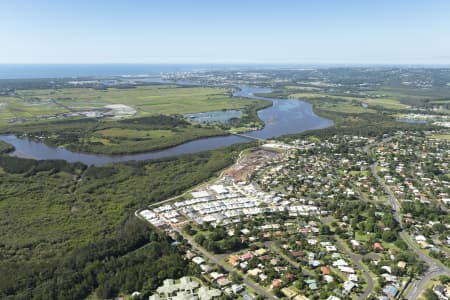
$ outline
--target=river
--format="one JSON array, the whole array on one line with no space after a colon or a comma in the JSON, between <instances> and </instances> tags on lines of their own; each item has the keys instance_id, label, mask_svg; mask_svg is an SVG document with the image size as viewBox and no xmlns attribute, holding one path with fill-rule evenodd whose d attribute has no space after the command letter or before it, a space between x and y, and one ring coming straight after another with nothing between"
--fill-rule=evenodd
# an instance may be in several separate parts
<instances>
[{"instance_id":1,"label":"river","mask_svg":"<svg viewBox=\"0 0 450 300\"><path fill-rule=\"evenodd\" d=\"M112 156L93 154L73 152L60 147L54 147L26 138L19 138L13 135L0 135L0 139L15 146L15 151L10 155L41 160L52 159L61 159L70 162L81 162L88 165L103 165L109 163L113 163L129 161L133 160L137 161L162 158L203 151L210 150L234 144L249 142L250 140L246 138L232 135L199 139L160 151L136 154L122 155ZM264 121L265 125L263 129L246 133L246 135L259 138L272 138L287 134L299 133L307 130L324 128L333 125L332 121L318 116L314 114L311 104L300 100L292 99L275 99L255 96L254 94L271 92L270 89L251 87L241 87L240 91L235 92L234 96L262 100L272 101L273 105L258 112L260 119Z\"/></svg>"}]
</instances>

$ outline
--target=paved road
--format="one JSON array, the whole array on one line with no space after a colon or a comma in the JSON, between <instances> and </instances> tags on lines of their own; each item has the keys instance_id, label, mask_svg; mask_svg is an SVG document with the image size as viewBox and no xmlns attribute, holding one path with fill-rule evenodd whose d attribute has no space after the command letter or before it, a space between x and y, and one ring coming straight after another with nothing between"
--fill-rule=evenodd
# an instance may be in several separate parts
<instances>
[{"instance_id":1,"label":"paved road","mask_svg":"<svg viewBox=\"0 0 450 300\"><path fill-rule=\"evenodd\" d=\"M348 249L348 247L342 243L339 239L336 239L336 244L338 248L345 252L347 256L351 259L352 263L360 270L361 270L365 278L367 283L367 287L364 292L364 293L359 296L357 300L363 300L368 298L368 297L372 292L374 288L374 282L372 277L365 267L361 262L362 258L363 258L361 255L354 253ZM331 223L331 219L325 219L325 218L321 220L326 224L327 224Z\"/></svg>"},{"instance_id":2,"label":"paved road","mask_svg":"<svg viewBox=\"0 0 450 300\"><path fill-rule=\"evenodd\" d=\"M225 263L221 261L221 259L215 255L207 251L202 247L196 243L193 239L182 232L177 230L189 243L189 244L204 256L208 258L211 262L221 266L228 272L236 271L232 267ZM271 299L273 300L278 299L270 293L265 289L260 286L249 279L244 275L243 278L243 282L251 288L257 293L262 296L266 299Z\"/></svg>"},{"instance_id":3,"label":"paved road","mask_svg":"<svg viewBox=\"0 0 450 300\"><path fill-rule=\"evenodd\" d=\"M224 268L228 273L235 271L232 267L225 263L221 260L221 256L212 254L196 243L193 238L187 235L180 230L176 229L177 228L171 227L175 230L185 239L187 240L190 245L205 257L209 259L213 263L218 265ZM265 297L265 299L270 299L274 300L278 299L265 289L260 286L248 278L244 274L243 279L243 283L251 288L260 295ZM144 218L139 215L139 210L135 212L135 216L143 221L148 222Z\"/></svg>"},{"instance_id":4,"label":"paved road","mask_svg":"<svg viewBox=\"0 0 450 300\"><path fill-rule=\"evenodd\" d=\"M229 273L235 270L230 266L222 261L222 257L219 255L215 255L209 252L195 242L193 238L180 230L174 227L172 229L178 232L183 238L187 240L190 245L205 257L209 259L209 261L222 267ZM251 288L260 295L265 297L265 299L270 299L274 300L278 299L265 289L260 286L248 278L244 274L243 279L243 283ZM144 218L139 215L139 210L135 212L135 216L144 221L147 222Z\"/></svg>"},{"instance_id":5,"label":"paved road","mask_svg":"<svg viewBox=\"0 0 450 300\"><path fill-rule=\"evenodd\" d=\"M413 280L412 286L409 290L405 296L405 299L417 299L420 294L424 288L427 282L436 276L445 274L450 276L450 269L441 263L433 259L426 255L422 252L417 244L413 242L408 234L403 230L403 226L402 221L400 215L400 204L396 197L390 189L385 183L378 175L376 171L376 163L373 163L370 168L372 174L383 188L385 192L388 196L390 205L391 205L395 218L399 224L402 230L399 234L411 250L415 252L417 256L427 264L428 269L424 275L417 280Z\"/></svg>"},{"instance_id":6,"label":"paved road","mask_svg":"<svg viewBox=\"0 0 450 300\"><path fill-rule=\"evenodd\" d=\"M366 269L361 263L362 255L355 254L348 250L348 248L343 245L338 239L335 245L339 248L345 252L347 256L349 256L352 261L363 273L366 279L368 285L363 294L358 297L358 300L363 300L367 299L369 295L372 291L374 287L374 283L372 278L369 273ZM265 246L270 249L276 252L286 260L292 265L300 269L300 264L294 261L289 257L277 249L277 247L270 240L269 242L265 242ZM303 273L308 276L314 276L315 274L305 269L301 269Z\"/></svg>"},{"instance_id":7,"label":"paved road","mask_svg":"<svg viewBox=\"0 0 450 300\"><path fill-rule=\"evenodd\" d=\"M283 258L289 263L293 266L297 268L301 268L304 275L312 277L316 275L312 272L301 267L300 263L297 262L293 260L288 256L282 252L282 250L277 247L272 241L268 241L264 243L266 248L268 248L275 252Z\"/></svg>"},{"instance_id":8,"label":"paved road","mask_svg":"<svg viewBox=\"0 0 450 300\"><path fill-rule=\"evenodd\" d=\"M347 256L349 256L353 263L354 264L356 265L359 270L361 270L365 278L367 283L367 287L364 292L364 293L359 296L357 300L362 300L367 299L371 292L373 291L374 287L374 282L372 277L363 264L361 263L362 257L361 255L352 252L346 247L347 246L342 244L340 240L336 240L336 244L338 248L345 252Z\"/></svg>"},{"instance_id":9,"label":"paved road","mask_svg":"<svg viewBox=\"0 0 450 300\"><path fill-rule=\"evenodd\" d=\"M422 292L424 290L427 283L434 278L441 275L448 274L444 272L437 270L432 270L431 272L430 268L425 275L426 276L420 277L419 276L418 280L414 280L411 284L411 288L409 289L407 294L405 295L405 299L411 299L409 300L417 299Z\"/></svg>"},{"instance_id":10,"label":"paved road","mask_svg":"<svg viewBox=\"0 0 450 300\"><path fill-rule=\"evenodd\" d=\"M187 240L190 245L204 256L208 258L211 262L221 266L228 272L236 271L232 267L225 263L221 261L221 257L213 254L207 251L202 247L195 242L191 237L183 233L182 231L172 227L175 230ZM254 282L248 278L244 274L243 278L243 282L257 293L262 296L266 299L270 299L274 300L279 299L273 295L265 289ZM170 202L191 191L210 182L217 180L217 178L222 178L223 174L230 166L228 166L221 171L218 177L214 177L208 181L189 189L181 195L175 196L171 198L155 203L149 206L151 207L163 204ZM145 221L147 221L138 214L143 209L140 209L134 212L135 216ZM237 161L238 164L243 157L244 150L240 152Z\"/></svg>"}]
</instances>

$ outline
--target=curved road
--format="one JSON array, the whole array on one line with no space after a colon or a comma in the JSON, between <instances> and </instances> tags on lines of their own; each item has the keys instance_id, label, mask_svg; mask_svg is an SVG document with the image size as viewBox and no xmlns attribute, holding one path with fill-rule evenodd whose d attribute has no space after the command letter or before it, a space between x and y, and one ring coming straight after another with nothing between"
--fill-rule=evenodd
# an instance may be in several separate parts
<instances>
[{"instance_id":1,"label":"curved road","mask_svg":"<svg viewBox=\"0 0 450 300\"><path fill-rule=\"evenodd\" d=\"M351 252L348 247L341 242L341 240L336 237L335 238L337 247L345 253L351 260L353 264L357 266L357 267L363 274L365 278L367 283L367 287L364 291L358 298L358 300L363 300L368 298L368 297L372 292L374 288L374 282L372 277L365 267L361 262L361 261L363 257L361 255ZM328 219L322 219L323 224L328 224L332 221Z\"/></svg>"},{"instance_id":2,"label":"curved road","mask_svg":"<svg viewBox=\"0 0 450 300\"><path fill-rule=\"evenodd\" d=\"M362 263L361 264L362 256L358 254L356 254L350 251L346 246L342 244L340 240L336 239L336 244L339 248L345 252L347 256L349 256L353 263L357 266L359 270L361 270L365 277L367 282L367 287L364 292L364 293L359 296L357 300L362 300L367 299L371 292L373 291L374 287L374 282L372 277L365 267L364 267Z\"/></svg>"},{"instance_id":3,"label":"curved road","mask_svg":"<svg viewBox=\"0 0 450 300\"><path fill-rule=\"evenodd\" d=\"M422 277L418 277L412 284L412 288L410 288L408 292L405 296L405 299L417 299L427 283L433 278L437 276L445 274L450 276L450 269L441 263L435 260L424 254L418 246L418 245L413 242L408 234L403 230L403 226L399 211L401 207L399 202L393 193L390 189L385 183L378 175L376 171L376 163L373 163L370 168L372 174L383 188L385 192L388 196L390 205L391 205L393 211L394 217L399 224L402 230L399 234L400 236L408 246L412 250L414 251L416 255L428 265L428 269Z\"/></svg>"},{"instance_id":4,"label":"curved road","mask_svg":"<svg viewBox=\"0 0 450 300\"><path fill-rule=\"evenodd\" d=\"M172 227L172 229L176 230L183 238L187 240L190 245L204 256L208 258L211 262L220 266L230 273L234 271L232 267L225 263L221 261L221 259L215 255L207 251L193 240L193 238L185 234L177 228ZM277 298L265 289L260 286L249 279L243 274L243 282L251 288L258 294L263 296L267 299L276 300ZM227 166L221 171L219 176L217 178L216 176L209 180L191 188L182 194L153 204L148 206L158 205L172 201L177 198L198 187L204 185L221 177L222 177L223 173L231 166ZM134 215L145 222L149 222L139 215L139 211L143 209L139 209L135 211ZM239 153L237 161L238 162L242 159L242 155L245 150L244 150Z\"/></svg>"},{"instance_id":5,"label":"curved road","mask_svg":"<svg viewBox=\"0 0 450 300\"><path fill-rule=\"evenodd\" d=\"M185 234L180 230L176 231L183 236L187 240L190 245L198 251L204 256L208 258L211 262L220 266L224 268L227 272L232 273L230 272L235 271L232 267L221 261L221 259L217 257L213 254L207 251L202 247L195 242L191 237ZM243 282L251 288L257 293L267 299L275 300L279 298L277 298L265 289L252 281L246 275L242 275Z\"/></svg>"}]
</instances>

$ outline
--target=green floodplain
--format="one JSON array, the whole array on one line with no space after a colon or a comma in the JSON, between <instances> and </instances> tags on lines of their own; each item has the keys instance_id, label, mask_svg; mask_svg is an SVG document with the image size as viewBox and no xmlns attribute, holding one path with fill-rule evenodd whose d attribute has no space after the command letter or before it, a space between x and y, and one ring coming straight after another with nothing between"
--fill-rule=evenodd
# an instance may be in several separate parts
<instances>
[{"instance_id":1,"label":"green floodplain","mask_svg":"<svg viewBox=\"0 0 450 300\"><path fill-rule=\"evenodd\" d=\"M9 118L18 117L36 117L41 115L90 109L95 108L101 108L109 104L122 104L133 107L137 112L136 117L162 114L169 115L192 113L228 109L242 109L250 104L238 98L232 98L230 90L222 88L198 87L186 87L171 85L145 85L135 87L96 89L87 87L73 88L43 89L16 90L14 96L0 97L0 102L4 105L0 113L0 117L3 121Z\"/></svg>"},{"instance_id":2,"label":"green floodplain","mask_svg":"<svg viewBox=\"0 0 450 300\"><path fill-rule=\"evenodd\" d=\"M15 90L14 94L7 96L0 96L0 133L9 133L27 136L41 140L50 145L62 146L75 151L106 154L121 154L153 151L171 147L192 140L204 137L226 135L232 131L243 131L263 125L257 116L257 110L270 106L270 102L264 101L243 99L232 97L230 89L202 87L185 87L170 85L147 85L134 87L98 89L82 87L77 88ZM206 124L190 123L183 119L182 114L236 109L243 111L243 116L229 124L220 123ZM89 118L73 117L62 115L88 111L100 112L108 105L123 105L130 110L108 118Z\"/></svg>"}]
</instances>

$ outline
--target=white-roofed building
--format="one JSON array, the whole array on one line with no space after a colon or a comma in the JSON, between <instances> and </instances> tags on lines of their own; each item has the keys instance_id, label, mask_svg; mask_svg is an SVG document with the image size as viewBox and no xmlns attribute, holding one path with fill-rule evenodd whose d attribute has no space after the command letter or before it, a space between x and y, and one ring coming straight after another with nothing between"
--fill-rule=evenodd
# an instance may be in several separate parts
<instances>
[{"instance_id":1,"label":"white-roofed building","mask_svg":"<svg viewBox=\"0 0 450 300\"><path fill-rule=\"evenodd\" d=\"M192 197L195 198L199 198L208 197L209 195L210 194L206 191L198 191L196 192L191 192Z\"/></svg>"},{"instance_id":2,"label":"white-roofed building","mask_svg":"<svg viewBox=\"0 0 450 300\"><path fill-rule=\"evenodd\" d=\"M213 185L209 187L211 188L210 189L217 193L218 194L224 194L228 193L228 190L222 185Z\"/></svg>"}]
</instances>

